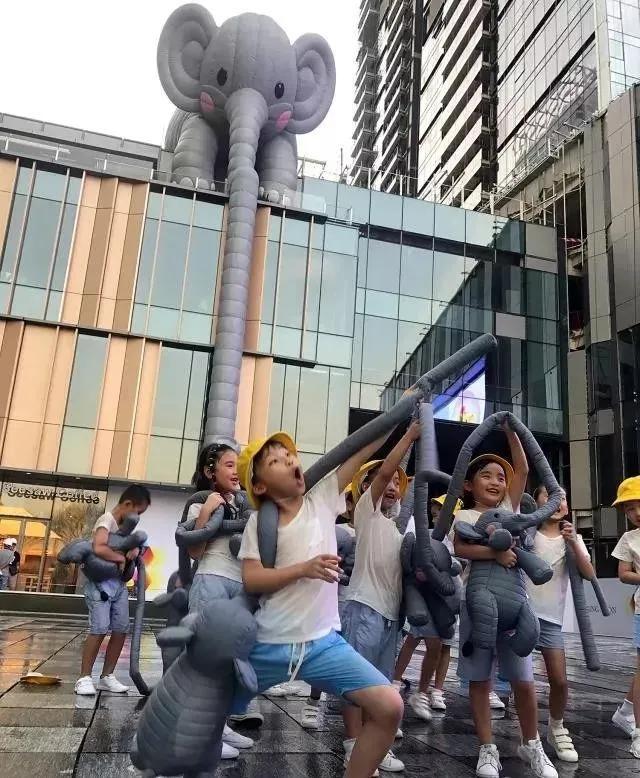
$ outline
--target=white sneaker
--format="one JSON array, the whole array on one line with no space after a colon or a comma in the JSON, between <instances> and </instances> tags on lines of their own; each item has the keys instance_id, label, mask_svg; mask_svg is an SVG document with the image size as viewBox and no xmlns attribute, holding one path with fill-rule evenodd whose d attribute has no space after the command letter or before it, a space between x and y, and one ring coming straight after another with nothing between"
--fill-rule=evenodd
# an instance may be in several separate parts
<instances>
[{"instance_id":1,"label":"white sneaker","mask_svg":"<svg viewBox=\"0 0 640 778\"><path fill-rule=\"evenodd\" d=\"M635 717L632 713L630 716L625 716L622 712L619 706L612 717L612 723L624 732L627 736L631 737L636 727Z\"/></svg>"},{"instance_id":2,"label":"white sneaker","mask_svg":"<svg viewBox=\"0 0 640 778\"><path fill-rule=\"evenodd\" d=\"M495 692L491 690L489 697L490 708L496 710L505 710L505 704Z\"/></svg>"},{"instance_id":3,"label":"white sneaker","mask_svg":"<svg viewBox=\"0 0 640 778\"><path fill-rule=\"evenodd\" d=\"M554 749L558 758L562 761L567 762L574 763L578 761L578 754L573 744L568 730L563 726L552 728L549 725L547 737L548 742Z\"/></svg>"},{"instance_id":4,"label":"white sneaker","mask_svg":"<svg viewBox=\"0 0 640 778\"><path fill-rule=\"evenodd\" d=\"M429 698L429 703L432 710L446 711L446 703L444 697L444 691L439 689L430 689Z\"/></svg>"},{"instance_id":5,"label":"white sneaker","mask_svg":"<svg viewBox=\"0 0 640 778\"><path fill-rule=\"evenodd\" d=\"M306 729L318 729L320 726L320 711L318 706L306 704L302 711L301 726Z\"/></svg>"},{"instance_id":6,"label":"white sneaker","mask_svg":"<svg viewBox=\"0 0 640 778\"><path fill-rule=\"evenodd\" d=\"M91 676L85 676L77 679L74 689L76 694L84 696L92 696L97 694L96 689L93 683Z\"/></svg>"},{"instance_id":7,"label":"white sneaker","mask_svg":"<svg viewBox=\"0 0 640 778\"><path fill-rule=\"evenodd\" d=\"M481 745L475 774L481 778L499 778L499 772L502 768L499 757L499 753L496 744L485 744Z\"/></svg>"},{"instance_id":8,"label":"white sneaker","mask_svg":"<svg viewBox=\"0 0 640 778\"><path fill-rule=\"evenodd\" d=\"M558 774L555 768L544 751L540 737L525 744L521 744L518 748L517 753L521 760L527 763L534 774L539 778L558 778Z\"/></svg>"},{"instance_id":9,"label":"white sneaker","mask_svg":"<svg viewBox=\"0 0 640 778\"><path fill-rule=\"evenodd\" d=\"M254 745L254 741L251 738L244 736L230 728L230 727L225 724L222 738L224 743L236 749L246 749L250 748Z\"/></svg>"},{"instance_id":10,"label":"white sneaker","mask_svg":"<svg viewBox=\"0 0 640 778\"><path fill-rule=\"evenodd\" d=\"M403 733L402 729L398 728L395 735L395 739L402 739L403 737Z\"/></svg>"},{"instance_id":11,"label":"white sneaker","mask_svg":"<svg viewBox=\"0 0 640 778\"><path fill-rule=\"evenodd\" d=\"M277 697L293 696L308 697L310 692L310 686L303 682L293 681L295 682L285 682L281 684L278 684L265 692L266 695Z\"/></svg>"},{"instance_id":12,"label":"white sneaker","mask_svg":"<svg viewBox=\"0 0 640 778\"><path fill-rule=\"evenodd\" d=\"M239 753L238 749L230 745L223 741L222 748L221 759L224 760L234 759L238 757Z\"/></svg>"},{"instance_id":13,"label":"white sneaker","mask_svg":"<svg viewBox=\"0 0 640 778\"><path fill-rule=\"evenodd\" d=\"M417 717L425 721L431 721L432 715L429 704L429 700L426 694L422 692L416 692L409 696L408 703L411 708Z\"/></svg>"},{"instance_id":14,"label":"white sneaker","mask_svg":"<svg viewBox=\"0 0 640 778\"><path fill-rule=\"evenodd\" d=\"M388 772L400 772L404 771L405 767L404 763L394 755L390 749L379 765L379 769Z\"/></svg>"},{"instance_id":15,"label":"white sneaker","mask_svg":"<svg viewBox=\"0 0 640 778\"><path fill-rule=\"evenodd\" d=\"M632 755L637 758L640 758L640 729L635 728L633 732L631 745L629 750Z\"/></svg>"},{"instance_id":16,"label":"white sneaker","mask_svg":"<svg viewBox=\"0 0 640 778\"><path fill-rule=\"evenodd\" d=\"M345 752L345 756L343 762L343 766L347 767L349 761L355 744L355 739L348 739L343 741L343 745ZM372 778L378 778L380 772L376 769L372 774Z\"/></svg>"},{"instance_id":17,"label":"white sneaker","mask_svg":"<svg viewBox=\"0 0 640 778\"><path fill-rule=\"evenodd\" d=\"M129 687L119 682L113 674L111 674L100 678L97 689L101 691L105 691L118 694L124 694L129 691Z\"/></svg>"}]
</instances>

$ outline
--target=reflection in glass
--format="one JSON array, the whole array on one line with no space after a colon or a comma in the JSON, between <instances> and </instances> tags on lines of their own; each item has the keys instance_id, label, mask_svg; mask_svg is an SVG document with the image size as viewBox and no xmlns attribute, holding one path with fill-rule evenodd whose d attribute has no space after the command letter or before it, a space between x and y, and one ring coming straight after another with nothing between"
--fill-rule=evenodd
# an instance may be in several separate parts
<instances>
[{"instance_id":1,"label":"reflection in glass","mask_svg":"<svg viewBox=\"0 0 640 778\"><path fill-rule=\"evenodd\" d=\"M364 329L362 359L362 382L374 384L385 384L392 376L396 365L397 324L396 320L369 316L364 316Z\"/></svg>"},{"instance_id":2,"label":"reflection in glass","mask_svg":"<svg viewBox=\"0 0 640 778\"><path fill-rule=\"evenodd\" d=\"M107 338L79 333L77 342L65 418L65 424L74 427L85 427L93 429L96 423L107 348Z\"/></svg>"},{"instance_id":3,"label":"reflection in glass","mask_svg":"<svg viewBox=\"0 0 640 778\"><path fill-rule=\"evenodd\" d=\"M192 356L192 361L184 431L184 437L199 440L201 436L206 399L206 391L209 361L209 356L208 352L193 351Z\"/></svg>"},{"instance_id":4,"label":"reflection in glass","mask_svg":"<svg viewBox=\"0 0 640 778\"><path fill-rule=\"evenodd\" d=\"M153 286L151 298L151 303L160 307L179 309L182 290L181 280L176 283L177 279L182 279L186 260L187 247L189 238L189 225L163 221L161 226L153 276Z\"/></svg>"},{"instance_id":5,"label":"reflection in glass","mask_svg":"<svg viewBox=\"0 0 640 778\"><path fill-rule=\"evenodd\" d=\"M465 278L465 258L454 254L434 251L434 276L435 282L433 290L433 296L435 300L447 302L453 299L462 289Z\"/></svg>"},{"instance_id":6,"label":"reflection in glass","mask_svg":"<svg viewBox=\"0 0 640 778\"><path fill-rule=\"evenodd\" d=\"M269 399L269 406L267 424L267 432L270 433L279 430L284 427L282 420L282 413L284 393L285 372L286 368L283 363L274 362L272 367L271 380Z\"/></svg>"},{"instance_id":7,"label":"reflection in glass","mask_svg":"<svg viewBox=\"0 0 640 778\"><path fill-rule=\"evenodd\" d=\"M351 366L352 348L352 339L348 337L344 337L319 333L317 337L317 361L321 363L347 367Z\"/></svg>"},{"instance_id":8,"label":"reflection in glass","mask_svg":"<svg viewBox=\"0 0 640 778\"><path fill-rule=\"evenodd\" d=\"M17 285L14 289L14 294L11 306L11 315L35 319L44 319L47 292L45 288L37 288Z\"/></svg>"},{"instance_id":9,"label":"reflection in glass","mask_svg":"<svg viewBox=\"0 0 640 778\"><path fill-rule=\"evenodd\" d=\"M358 229L334 224L327 224L325 228L325 238L324 247L325 251L343 254L357 255L359 234Z\"/></svg>"},{"instance_id":10,"label":"reflection in glass","mask_svg":"<svg viewBox=\"0 0 640 778\"><path fill-rule=\"evenodd\" d=\"M194 227L191 232L188 260L182 306L183 310L192 311L198 313L212 314L213 310L218 261L220 238L219 232L198 227Z\"/></svg>"},{"instance_id":11,"label":"reflection in glass","mask_svg":"<svg viewBox=\"0 0 640 778\"><path fill-rule=\"evenodd\" d=\"M16 194L14 197L11 214L3 256L0 274L0 280L4 282L12 282L17 256L19 240L26 207L27 199L25 195Z\"/></svg>"},{"instance_id":12,"label":"reflection in glass","mask_svg":"<svg viewBox=\"0 0 640 778\"><path fill-rule=\"evenodd\" d=\"M197 199L194 206L193 217L193 226L221 231L223 222L224 206L221 204Z\"/></svg>"},{"instance_id":13,"label":"reflection in glass","mask_svg":"<svg viewBox=\"0 0 640 778\"><path fill-rule=\"evenodd\" d=\"M402 210L403 198L397 195L389 194L383 192L371 190L370 220L370 224L398 230L401 228L402 220Z\"/></svg>"},{"instance_id":14,"label":"reflection in glass","mask_svg":"<svg viewBox=\"0 0 640 778\"><path fill-rule=\"evenodd\" d=\"M199 444L198 440L184 440L182 447L181 460L178 481L181 484L190 484L194 473L197 467L197 460L199 448Z\"/></svg>"},{"instance_id":15,"label":"reflection in glass","mask_svg":"<svg viewBox=\"0 0 640 778\"><path fill-rule=\"evenodd\" d=\"M292 244L307 248L309 241L309 235L310 221L296 218L291 215L287 215L284 221L284 231L282 239L283 243Z\"/></svg>"},{"instance_id":16,"label":"reflection in glass","mask_svg":"<svg viewBox=\"0 0 640 778\"><path fill-rule=\"evenodd\" d=\"M136 302L148 302L150 291L152 272L153 274L153 260L155 252L159 223L156 219L146 218L140 258L138 270L135 298Z\"/></svg>"},{"instance_id":17,"label":"reflection in glass","mask_svg":"<svg viewBox=\"0 0 640 778\"><path fill-rule=\"evenodd\" d=\"M185 424L186 408L191 366L191 351L182 349L163 347L161 353L160 367L157 381L152 429L152 434L167 437L183 438Z\"/></svg>"},{"instance_id":18,"label":"reflection in glass","mask_svg":"<svg viewBox=\"0 0 640 778\"><path fill-rule=\"evenodd\" d=\"M173 438L165 438L151 435L149 444L145 479L161 483L177 483L180 463L182 440Z\"/></svg>"},{"instance_id":19,"label":"reflection in glass","mask_svg":"<svg viewBox=\"0 0 640 778\"><path fill-rule=\"evenodd\" d=\"M434 204L425 200L405 197L403 200L403 208L402 225L403 229L407 231L430 236L434 234Z\"/></svg>"},{"instance_id":20,"label":"reflection in glass","mask_svg":"<svg viewBox=\"0 0 640 778\"><path fill-rule=\"evenodd\" d=\"M278 264L279 244L273 241L269 241L267 247L264 272L262 304L261 320L268 324L272 324L275 302L276 284L278 272Z\"/></svg>"},{"instance_id":21,"label":"reflection in glass","mask_svg":"<svg viewBox=\"0 0 640 778\"><path fill-rule=\"evenodd\" d=\"M325 450L330 450L348 436L348 412L350 396L350 371L332 367L330 373L328 412L326 422L326 429Z\"/></svg>"},{"instance_id":22,"label":"reflection in glass","mask_svg":"<svg viewBox=\"0 0 640 778\"><path fill-rule=\"evenodd\" d=\"M400 289L401 293L417 297L431 298L432 294L433 254L432 249L424 249L403 244L401 255L401 270Z\"/></svg>"},{"instance_id":23,"label":"reflection in glass","mask_svg":"<svg viewBox=\"0 0 640 778\"><path fill-rule=\"evenodd\" d=\"M180 311L175 309L163 308L155 306L150 306L148 313L147 335L157 338L175 340L178 336L178 328L180 315Z\"/></svg>"},{"instance_id":24,"label":"reflection in glass","mask_svg":"<svg viewBox=\"0 0 640 778\"><path fill-rule=\"evenodd\" d=\"M320 303L319 327L320 331L351 336L353 328L353 322L356 276L356 263L354 258L344 255L330 253L325 251L323 259L322 274L322 285ZM309 297L312 290L310 286Z\"/></svg>"},{"instance_id":25,"label":"reflection in glass","mask_svg":"<svg viewBox=\"0 0 640 778\"><path fill-rule=\"evenodd\" d=\"M329 368L319 366L313 369L301 368L297 416L296 443L300 450L315 453L325 453L325 436L328 407Z\"/></svg>"},{"instance_id":26,"label":"reflection in glass","mask_svg":"<svg viewBox=\"0 0 640 778\"><path fill-rule=\"evenodd\" d=\"M400 245L377 240L369 240L366 282L366 288L382 291L397 292L399 288L400 266L400 257L401 249Z\"/></svg>"},{"instance_id":27,"label":"reflection in glass","mask_svg":"<svg viewBox=\"0 0 640 778\"><path fill-rule=\"evenodd\" d=\"M392 318L397 319L398 315L398 295L367 289L366 292L365 309L365 313L372 315Z\"/></svg>"},{"instance_id":28,"label":"reflection in glass","mask_svg":"<svg viewBox=\"0 0 640 778\"><path fill-rule=\"evenodd\" d=\"M304 303L307 262L307 248L287 244L283 244L280 259L278 290L276 304L275 321L280 327L301 328Z\"/></svg>"},{"instance_id":29,"label":"reflection in glass","mask_svg":"<svg viewBox=\"0 0 640 778\"><path fill-rule=\"evenodd\" d=\"M47 283L58 226L60 211L60 203L42 199L32 199L19 263L17 279L18 283L33 286L45 287Z\"/></svg>"},{"instance_id":30,"label":"reflection in glass","mask_svg":"<svg viewBox=\"0 0 640 778\"><path fill-rule=\"evenodd\" d=\"M65 426L63 429L57 466L58 472L74 474L87 474L91 472L91 460L94 437L94 429Z\"/></svg>"},{"instance_id":31,"label":"reflection in glass","mask_svg":"<svg viewBox=\"0 0 640 778\"><path fill-rule=\"evenodd\" d=\"M39 169L37 169L33 190L33 197L44 198L51 200L60 201L64 197L66 178L65 174Z\"/></svg>"},{"instance_id":32,"label":"reflection in glass","mask_svg":"<svg viewBox=\"0 0 640 778\"><path fill-rule=\"evenodd\" d=\"M300 357L301 341L301 330L283 327L275 325L273 333L273 352L281 356L296 358Z\"/></svg>"},{"instance_id":33,"label":"reflection in glass","mask_svg":"<svg viewBox=\"0 0 640 778\"><path fill-rule=\"evenodd\" d=\"M182 197L174 194L165 194L164 199L162 217L163 222L173 222L185 225L189 225L191 221L191 217L193 206L193 196Z\"/></svg>"},{"instance_id":34,"label":"reflection in glass","mask_svg":"<svg viewBox=\"0 0 640 778\"><path fill-rule=\"evenodd\" d=\"M466 211L462 209L436 204L435 207L435 225L434 236L458 242L464 242L465 238L465 215Z\"/></svg>"}]
</instances>

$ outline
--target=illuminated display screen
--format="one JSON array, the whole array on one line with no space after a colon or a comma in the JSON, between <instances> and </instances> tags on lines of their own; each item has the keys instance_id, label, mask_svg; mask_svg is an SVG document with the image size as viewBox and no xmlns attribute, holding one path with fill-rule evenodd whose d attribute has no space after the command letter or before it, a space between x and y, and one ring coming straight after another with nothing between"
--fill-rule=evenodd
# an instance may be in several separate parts
<instances>
[{"instance_id":1,"label":"illuminated display screen","mask_svg":"<svg viewBox=\"0 0 640 778\"><path fill-rule=\"evenodd\" d=\"M480 424L485 418L485 384L486 362L484 356L466 370L464 374L447 389L446 393L437 396L433 403L434 415L436 419L474 424Z\"/></svg>"}]
</instances>

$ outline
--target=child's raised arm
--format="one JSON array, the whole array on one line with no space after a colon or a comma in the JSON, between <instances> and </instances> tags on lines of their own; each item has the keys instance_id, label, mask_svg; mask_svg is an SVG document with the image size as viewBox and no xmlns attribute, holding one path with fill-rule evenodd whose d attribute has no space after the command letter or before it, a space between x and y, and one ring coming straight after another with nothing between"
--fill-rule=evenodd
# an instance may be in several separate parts
<instances>
[{"instance_id":1,"label":"child's raised arm","mask_svg":"<svg viewBox=\"0 0 640 778\"><path fill-rule=\"evenodd\" d=\"M421 431L420 423L417 421L413 421L403 436L386 458L376 474L370 486L373 505L376 506L401 463L404 456L414 442L420 437Z\"/></svg>"},{"instance_id":2,"label":"child's raised arm","mask_svg":"<svg viewBox=\"0 0 640 778\"><path fill-rule=\"evenodd\" d=\"M514 476L509 486L508 492L514 512L518 510L523 495L526 487L527 478L529 470L527 459L519 437L511 428L506 421L503 428L508 441L512 463L514 471Z\"/></svg>"}]
</instances>

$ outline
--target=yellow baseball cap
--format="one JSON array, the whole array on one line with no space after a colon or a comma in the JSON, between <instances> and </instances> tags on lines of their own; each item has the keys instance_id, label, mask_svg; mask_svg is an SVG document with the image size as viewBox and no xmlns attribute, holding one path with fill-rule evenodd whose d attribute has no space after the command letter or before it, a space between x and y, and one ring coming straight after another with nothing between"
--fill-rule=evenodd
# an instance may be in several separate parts
<instances>
[{"instance_id":1,"label":"yellow baseball cap","mask_svg":"<svg viewBox=\"0 0 640 778\"><path fill-rule=\"evenodd\" d=\"M504 469L507 484L509 486L514 476L514 471L512 466L506 459L496 454L488 453L477 456L469 462L468 469L478 462L487 461L498 463Z\"/></svg>"},{"instance_id":2,"label":"yellow baseball cap","mask_svg":"<svg viewBox=\"0 0 640 778\"><path fill-rule=\"evenodd\" d=\"M254 494L252 481L253 479L253 463L255 458L264 447L270 443L279 443L285 447L290 453L297 457L298 453L297 448L292 438L285 432L280 431L263 438L258 439L249 443L241 452L238 458L237 467L239 479L247 494L251 503L255 508L259 508L261 501L259 497Z\"/></svg>"},{"instance_id":3,"label":"yellow baseball cap","mask_svg":"<svg viewBox=\"0 0 640 778\"><path fill-rule=\"evenodd\" d=\"M446 494L436 497L431 498L431 501L437 503L441 506L443 506L446 498ZM462 507L462 502L458 499L453 510L454 516Z\"/></svg>"},{"instance_id":4,"label":"yellow baseball cap","mask_svg":"<svg viewBox=\"0 0 640 778\"><path fill-rule=\"evenodd\" d=\"M363 465L353 479L352 484L352 493L356 501L362 494L362 483L369 472L383 464L384 460L381 459L377 460L373 460ZM400 484L400 496L403 497L406 492L409 483L407 475L403 468L398 467L397 472L399 476Z\"/></svg>"},{"instance_id":5,"label":"yellow baseball cap","mask_svg":"<svg viewBox=\"0 0 640 778\"><path fill-rule=\"evenodd\" d=\"M613 503L613 506L617 506L626 502L640 500L640 476L635 476L626 479L620 484L617 490L617 495L616 499Z\"/></svg>"}]
</instances>

